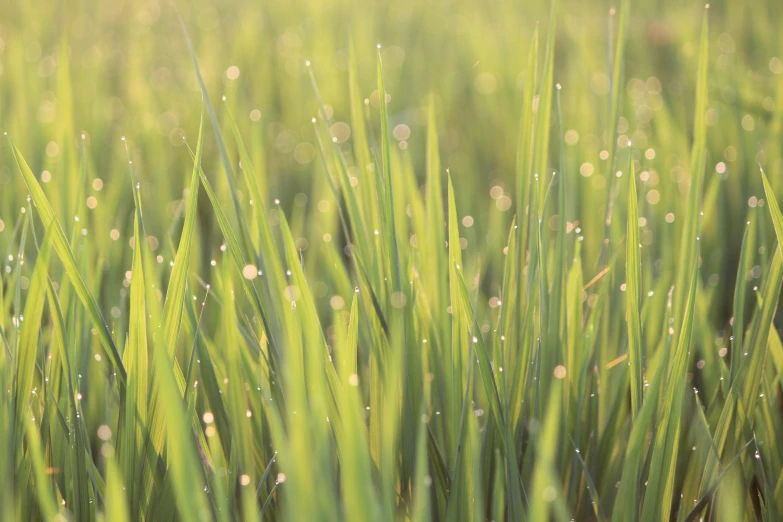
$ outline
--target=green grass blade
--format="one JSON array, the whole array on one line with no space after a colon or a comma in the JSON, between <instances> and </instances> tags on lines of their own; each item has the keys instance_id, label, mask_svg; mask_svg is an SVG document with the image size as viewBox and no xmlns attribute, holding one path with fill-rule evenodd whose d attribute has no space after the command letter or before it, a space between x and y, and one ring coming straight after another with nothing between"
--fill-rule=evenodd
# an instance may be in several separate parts
<instances>
[{"instance_id":1,"label":"green grass blade","mask_svg":"<svg viewBox=\"0 0 783 522\"><path fill-rule=\"evenodd\" d=\"M631 161L629 176L626 249L626 318L628 329L628 349L630 368L630 378L631 400L633 418L636 418L641 408L643 388L644 364L642 341L640 300L641 290L641 268L640 253L641 245L639 237L637 195L633 162Z\"/></svg>"},{"instance_id":2,"label":"green grass blade","mask_svg":"<svg viewBox=\"0 0 783 522\"><path fill-rule=\"evenodd\" d=\"M79 298L87 310L90 319L97 331L100 339L113 365L121 386L125 386L127 375L109 328L102 315L95 299L89 289L77 266L75 258L62 229L57 221L51 206L46 196L31 170L12 140L8 139L21 173L43 223L46 229L53 228L52 243Z\"/></svg>"}]
</instances>

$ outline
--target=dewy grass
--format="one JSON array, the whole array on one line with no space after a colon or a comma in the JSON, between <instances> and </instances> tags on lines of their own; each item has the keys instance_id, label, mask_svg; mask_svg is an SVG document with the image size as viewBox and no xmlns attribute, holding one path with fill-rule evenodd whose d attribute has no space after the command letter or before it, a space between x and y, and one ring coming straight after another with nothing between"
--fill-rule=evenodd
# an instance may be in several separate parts
<instances>
[{"instance_id":1,"label":"dewy grass","mask_svg":"<svg viewBox=\"0 0 783 522\"><path fill-rule=\"evenodd\" d=\"M777 521L783 511L783 348L776 316L783 276L783 217L778 204L783 168L783 44L776 27L783 5L761 1L751 10L736 0L712 8L623 0L608 12L593 2L479 4L413 0L367 5L314 1L256 6L198 1L181 5L88 3L56 13L35 1L10 8L0 27L0 124L6 132L0 156L0 520L65 521L477 521L482 520Z\"/></svg>"}]
</instances>

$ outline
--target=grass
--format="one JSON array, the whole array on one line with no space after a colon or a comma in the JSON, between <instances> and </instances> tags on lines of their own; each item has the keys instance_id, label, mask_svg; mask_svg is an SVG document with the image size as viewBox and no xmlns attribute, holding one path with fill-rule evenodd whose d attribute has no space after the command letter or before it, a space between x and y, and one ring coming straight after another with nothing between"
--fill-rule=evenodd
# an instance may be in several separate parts
<instances>
[{"instance_id":1,"label":"grass","mask_svg":"<svg viewBox=\"0 0 783 522\"><path fill-rule=\"evenodd\" d=\"M11 6L0 29L0 174L0 253L0 519L61 521L484 520L776 521L783 517L783 350L776 313L783 279L783 217L778 202L783 190L783 43L774 24L783 13L774 1L749 8L737 0L711 6L624 0L611 8L591 3L350 2L302 1L291 5L207 2L126 5L83 2L69 8L34 2Z\"/></svg>"}]
</instances>

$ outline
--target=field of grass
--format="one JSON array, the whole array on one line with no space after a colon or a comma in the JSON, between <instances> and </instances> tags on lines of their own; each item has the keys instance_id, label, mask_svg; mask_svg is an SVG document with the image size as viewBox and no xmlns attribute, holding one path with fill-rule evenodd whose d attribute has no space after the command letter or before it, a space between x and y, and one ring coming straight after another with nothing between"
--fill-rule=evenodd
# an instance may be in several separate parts
<instances>
[{"instance_id":1,"label":"field of grass","mask_svg":"<svg viewBox=\"0 0 783 522\"><path fill-rule=\"evenodd\" d=\"M0 7L0 271L0 520L5 521L609 521L782 521L783 515L783 317L776 318L783 273L783 64L783 4L774 0L701 2L661 1L404 0L170 1L29 0Z\"/></svg>"}]
</instances>

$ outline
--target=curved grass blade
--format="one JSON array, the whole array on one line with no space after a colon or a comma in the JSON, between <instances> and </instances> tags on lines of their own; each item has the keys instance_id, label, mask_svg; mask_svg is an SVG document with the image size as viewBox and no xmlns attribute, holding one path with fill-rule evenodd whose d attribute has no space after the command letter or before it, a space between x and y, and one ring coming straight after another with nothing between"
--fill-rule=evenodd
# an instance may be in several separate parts
<instances>
[{"instance_id":1,"label":"curved grass blade","mask_svg":"<svg viewBox=\"0 0 783 522\"><path fill-rule=\"evenodd\" d=\"M88 315L110 359L123 390L127 380L127 374L109 328L102 315L99 308L86 283L78 269L75 258L62 229L57 220L46 196L31 170L12 140L8 139L15 158L31 196L46 229L53 228L52 245L60 258L78 296L87 310Z\"/></svg>"}]
</instances>

